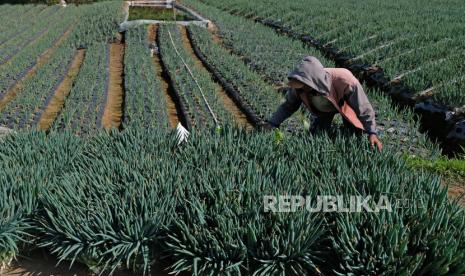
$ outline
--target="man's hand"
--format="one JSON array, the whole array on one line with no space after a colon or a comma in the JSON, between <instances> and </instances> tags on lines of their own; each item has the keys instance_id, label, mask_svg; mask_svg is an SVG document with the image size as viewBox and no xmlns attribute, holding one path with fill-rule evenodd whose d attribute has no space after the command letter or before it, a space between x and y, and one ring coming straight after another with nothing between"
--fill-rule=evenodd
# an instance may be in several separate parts
<instances>
[{"instance_id":1,"label":"man's hand","mask_svg":"<svg viewBox=\"0 0 465 276\"><path fill-rule=\"evenodd\" d=\"M368 139L372 148L375 146L378 148L379 152L381 152L383 147L382 143L381 142L376 134L369 134Z\"/></svg>"}]
</instances>

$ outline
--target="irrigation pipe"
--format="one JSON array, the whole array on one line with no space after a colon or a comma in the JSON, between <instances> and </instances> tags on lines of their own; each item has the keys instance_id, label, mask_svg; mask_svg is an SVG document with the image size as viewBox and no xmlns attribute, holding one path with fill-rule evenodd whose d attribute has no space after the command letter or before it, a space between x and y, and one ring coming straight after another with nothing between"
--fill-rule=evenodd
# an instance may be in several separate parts
<instances>
[{"instance_id":1,"label":"irrigation pipe","mask_svg":"<svg viewBox=\"0 0 465 276\"><path fill-rule=\"evenodd\" d=\"M170 30L167 28L171 43L175 51L175 52L183 63L187 70L190 75L194 81L198 88L207 107L209 111L209 112L213 118L213 119L218 127L219 123L216 116L210 106L203 92L203 90L199 84L198 83L195 77L189 67L184 60L178 51L175 44L171 34Z\"/></svg>"}]
</instances>

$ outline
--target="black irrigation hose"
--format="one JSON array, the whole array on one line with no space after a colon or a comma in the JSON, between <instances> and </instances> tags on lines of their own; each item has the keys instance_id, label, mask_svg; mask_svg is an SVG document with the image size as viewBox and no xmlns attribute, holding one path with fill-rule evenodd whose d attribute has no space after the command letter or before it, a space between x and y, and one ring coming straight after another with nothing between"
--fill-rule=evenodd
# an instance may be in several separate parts
<instances>
[{"instance_id":1,"label":"black irrigation hose","mask_svg":"<svg viewBox=\"0 0 465 276\"><path fill-rule=\"evenodd\" d=\"M273 29L278 33L301 41L306 44L321 51L324 55L335 62L337 66L348 69L355 75L370 86L377 88L387 93L396 103L402 107L406 107L413 108L416 113L420 115L421 128L429 134L432 138L441 142L444 153L448 154L452 154L460 150L460 147L465 145L465 138L453 134L463 131L458 122L463 118L454 115L453 110L449 107L441 104L435 103L430 100L426 99L419 100L415 98L416 93L400 81L396 82L391 82L384 72L382 68L362 63L353 63L354 56L343 52L336 48L326 44L308 35L300 34L281 24L270 19L258 18L250 16L246 17ZM448 139L452 134L456 138Z\"/></svg>"},{"instance_id":2,"label":"black irrigation hose","mask_svg":"<svg viewBox=\"0 0 465 276\"><path fill-rule=\"evenodd\" d=\"M192 46L193 50L195 54L205 67L213 76L215 80L219 83L233 100L234 102L239 108L246 116L249 121L255 126L253 127L258 127L263 121L247 103L244 102L241 97L239 92L228 82L224 79L217 69L208 62L203 54L200 50L194 38L190 27L187 27L187 34Z\"/></svg>"},{"instance_id":3,"label":"black irrigation hose","mask_svg":"<svg viewBox=\"0 0 465 276\"><path fill-rule=\"evenodd\" d=\"M156 42L158 49L158 53L163 76L164 76L168 83L168 92L175 102L176 108L178 111L178 117L183 126L188 130L192 129L191 119L189 115L185 104L180 96L179 89L173 80L174 79L167 68L162 57L160 49L160 29L157 29Z\"/></svg>"}]
</instances>

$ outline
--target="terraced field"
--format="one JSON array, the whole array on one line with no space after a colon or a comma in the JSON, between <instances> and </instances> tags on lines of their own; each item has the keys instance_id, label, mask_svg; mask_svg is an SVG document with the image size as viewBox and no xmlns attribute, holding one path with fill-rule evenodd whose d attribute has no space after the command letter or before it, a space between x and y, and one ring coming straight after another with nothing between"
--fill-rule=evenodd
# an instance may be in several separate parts
<instances>
[{"instance_id":1,"label":"terraced field","mask_svg":"<svg viewBox=\"0 0 465 276\"><path fill-rule=\"evenodd\" d=\"M119 33L119 24L128 18L121 0L81 5L1 5L0 13L5 22L0 28L0 125L14 131L0 138L0 275L15 275L32 251L41 252L54 262L61 262L86 274L117 275L158 275L162 273L202 275L457 275L465 274L465 214L456 194L463 190L464 168L461 156L450 159L442 154L443 147L424 132L428 127L418 117L418 105L429 102L455 110L451 121L441 132L460 126L461 86L460 74L461 20L446 25L444 30L432 23L459 16L452 4L430 3L440 11L431 16L424 7L414 18L404 9L396 22L389 15L396 7L411 8L419 6L419 1L380 2L385 13L354 1L297 1L283 3L271 0L243 1L182 0L211 21L208 28L175 24L143 24ZM381 153L370 147L366 137L347 134L339 117L329 133L308 134L312 116L302 107L278 129L267 131L261 127L284 100L288 72L305 56L315 56L327 67L349 67L363 80L373 79L362 84L375 110L379 136L385 146ZM371 209L381 197L388 201L390 207L377 212L359 211L309 211L317 208L319 196L373 198L376 202L367 203ZM271 212L265 207L269 196L283 197L292 195L311 200L308 206L287 200L283 205L298 208L292 212ZM412 98L417 108L399 107L391 89L402 84L421 96ZM358 61L385 68L369 74L356 70ZM342 56L329 55L324 49L335 48L345 55L351 52L350 64L341 64ZM347 13L335 17L329 3L338 2ZM181 125L191 133L183 143L175 129ZM380 72L389 77L389 86L375 84ZM444 140L458 148L461 139ZM377 22L360 29L362 20ZM452 198L449 183L458 184Z\"/></svg>"}]
</instances>

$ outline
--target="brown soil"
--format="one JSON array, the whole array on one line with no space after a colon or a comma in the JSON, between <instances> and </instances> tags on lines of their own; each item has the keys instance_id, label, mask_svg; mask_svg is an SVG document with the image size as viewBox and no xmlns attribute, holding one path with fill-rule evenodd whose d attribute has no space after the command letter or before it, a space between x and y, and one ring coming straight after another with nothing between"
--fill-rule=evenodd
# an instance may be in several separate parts
<instances>
[{"instance_id":1,"label":"brown soil","mask_svg":"<svg viewBox=\"0 0 465 276\"><path fill-rule=\"evenodd\" d=\"M179 114L175 102L171 96L169 90L169 84L167 80L163 76L163 72L160 58L159 54L154 54L152 59L154 63L156 72L155 72L161 84L162 91L166 104L169 121L172 128L176 128L176 127L180 121L179 118ZM158 26L153 24L148 26L148 38L151 43L156 41L157 35L157 30Z\"/></svg>"},{"instance_id":2,"label":"brown soil","mask_svg":"<svg viewBox=\"0 0 465 276\"><path fill-rule=\"evenodd\" d=\"M236 104L229 96L228 94L222 86L216 82L214 82L215 86L215 90L220 100L225 108L234 116L234 120L236 124L249 130L253 129L253 125L247 118L247 117ZM208 70L204 66L202 62L196 55L192 47L191 41L190 41L188 36L186 27L180 26L181 33L184 47L191 56L195 63L195 66L200 70L202 70L210 74Z\"/></svg>"},{"instance_id":3,"label":"brown soil","mask_svg":"<svg viewBox=\"0 0 465 276\"><path fill-rule=\"evenodd\" d=\"M42 115L38 124L38 129L43 130L47 130L50 128L64 104L65 100L69 94L75 79L78 74L83 61L85 56L85 49L80 49L82 50L78 50L76 55L67 74L56 90L54 95L49 104Z\"/></svg>"},{"instance_id":4,"label":"brown soil","mask_svg":"<svg viewBox=\"0 0 465 276\"><path fill-rule=\"evenodd\" d=\"M444 186L448 186L448 194L449 198L453 199L459 199L458 203L465 207L465 187L464 183L465 179L458 179L450 180L446 178L442 183Z\"/></svg>"},{"instance_id":5,"label":"brown soil","mask_svg":"<svg viewBox=\"0 0 465 276\"><path fill-rule=\"evenodd\" d=\"M46 50L39 56L36 64L28 71L24 77L20 80L8 91L6 93L4 97L0 102L0 110L4 108L16 95L23 87L23 82L31 78L42 65L46 63L51 56L54 50L68 37L72 30L71 26L60 38L54 45Z\"/></svg>"},{"instance_id":6,"label":"brown soil","mask_svg":"<svg viewBox=\"0 0 465 276\"><path fill-rule=\"evenodd\" d=\"M6 270L1 272L1 275L8 276L44 276L49 275L62 276L74 275L72 276L83 275L92 275L89 271L84 265L74 264L70 270L68 262L63 262L57 266L58 260L53 257L48 255L41 251L36 251L28 256L20 257L17 261L13 261L12 265Z\"/></svg>"},{"instance_id":7,"label":"brown soil","mask_svg":"<svg viewBox=\"0 0 465 276\"><path fill-rule=\"evenodd\" d=\"M27 256L18 258L18 260L13 262L9 268L0 272L0 275L5 276L46 276L50 275L57 276L93 276L97 275L89 270L85 265L78 263L74 263L70 269L70 262L64 261L59 265L55 265L58 263L58 259L41 250L35 250ZM153 266L151 276L167 276L169 273L164 272L162 268L154 267ZM112 275L119 276L130 276L135 274L129 271L117 271Z\"/></svg>"},{"instance_id":8,"label":"brown soil","mask_svg":"<svg viewBox=\"0 0 465 276\"><path fill-rule=\"evenodd\" d=\"M210 22L208 28L208 29L211 33L213 38L213 41L218 44L223 44L222 38L219 35L219 30L217 26L212 22ZM228 50L229 52L229 49Z\"/></svg>"},{"instance_id":9,"label":"brown soil","mask_svg":"<svg viewBox=\"0 0 465 276\"><path fill-rule=\"evenodd\" d=\"M118 42L116 43L112 43L110 47L110 66L109 70L110 72L109 79L108 94L107 101L102 119L102 124L103 128L108 129L115 128L119 128L121 124L123 106L124 96L123 80L124 66L124 58L125 44Z\"/></svg>"}]
</instances>

